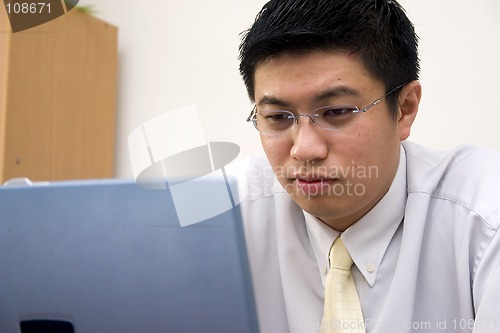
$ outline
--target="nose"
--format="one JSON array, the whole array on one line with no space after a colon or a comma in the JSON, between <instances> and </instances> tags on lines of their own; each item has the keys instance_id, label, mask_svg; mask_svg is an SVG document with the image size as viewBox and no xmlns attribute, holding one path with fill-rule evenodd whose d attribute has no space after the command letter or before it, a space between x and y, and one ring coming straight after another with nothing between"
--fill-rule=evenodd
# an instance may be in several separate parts
<instances>
[{"instance_id":1,"label":"nose","mask_svg":"<svg viewBox=\"0 0 500 333\"><path fill-rule=\"evenodd\" d=\"M306 162L325 159L328 154L328 143L326 134L326 131L315 124L312 118L308 117L305 117L291 129L293 142L290 152L291 157L299 161Z\"/></svg>"}]
</instances>

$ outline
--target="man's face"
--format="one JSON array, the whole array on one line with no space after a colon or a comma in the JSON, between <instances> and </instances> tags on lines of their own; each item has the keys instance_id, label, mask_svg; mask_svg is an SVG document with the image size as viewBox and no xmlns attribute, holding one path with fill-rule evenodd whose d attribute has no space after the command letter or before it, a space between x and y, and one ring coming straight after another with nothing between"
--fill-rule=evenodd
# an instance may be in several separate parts
<instances>
[{"instance_id":1,"label":"man's face","mask_svg":"<svg viewBox=\"0 0 500 333\"><path fill-rule=\"evenodd\" d=\"M307 117L300 117L299 122L281 135L269 135L261 133L261 139L264 150L280 183L300 207L337 230L343 231L367 213L384 195L390 187L398 165L400 148L400 131L397 122L389 113L385 99L365 113L354 114L354 121L347 127L337 130L325 130L315 124ZM361 109L386 93L383 84L372 77L362 64L356 54L339 51L315 51L310 53L298 55L284 54L258 66L255 73L255 100L258 112L269 110L287 110L296 114L310 114L319 107L335 105L352 105Z\"/></svg>"}]
</instances>

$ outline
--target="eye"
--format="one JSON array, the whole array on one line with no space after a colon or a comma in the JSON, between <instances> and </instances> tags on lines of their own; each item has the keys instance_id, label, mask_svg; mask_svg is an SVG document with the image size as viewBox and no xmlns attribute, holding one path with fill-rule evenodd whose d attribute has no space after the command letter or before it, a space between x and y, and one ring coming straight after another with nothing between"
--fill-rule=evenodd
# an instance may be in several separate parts
<instances>
[{"instance_id":1,"label":"eye","mask_svg":"<svg viewBox=\"0 0 500 333\"><path fill-rule=\"evenodd\" d=\"M286 112L282 112L276 111L274 112L262 112L262 114L261 114L266 121L271 122L277 122L288 121L293 118L294 118L292 113Z\"/></svg>"},{"instance_id":2,"label":"eye","mask_svg":"<svg viewBox=\"0 0 500 333\"><path fill-rule=\"evenodd\" d=\"M321 110L321 112L324 118L328 119L329 118L339 118L343 116L351 115L355 109L356 108L350 107L327 107Z\"/></svg>"}]
</instances>

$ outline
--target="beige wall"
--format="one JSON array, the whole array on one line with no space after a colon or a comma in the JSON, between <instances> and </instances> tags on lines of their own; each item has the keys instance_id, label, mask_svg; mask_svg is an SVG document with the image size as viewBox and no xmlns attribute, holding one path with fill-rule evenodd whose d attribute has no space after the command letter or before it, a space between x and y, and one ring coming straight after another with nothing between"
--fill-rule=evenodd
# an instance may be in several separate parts
<instances>
[{"instance_id":1,"label":"beige wall","mask_svg":"<svg viewBox=\"0 0 500 333\"><path fill-rule=\"evenodd\" d=\"M81 5L94 4L98 11L97 16L118 26L120 62L116 164L116 177L131 177L127 145L127 135L144 122L158 115L183 106L197 104L207 141L228 141L236 143L242 147L241 157L260 151L257 132L244 121L251 107L238 72L238 57L239 33L248 28L265 0L176 0L139 2L130 0L80 0ZM500 0L477 0L473 2L464 0L401 0L421 37L422 83L425 90L420 112L411 137L413 141L436 148L447 148L463 143L478 143L500 150L500 135L497 129L500 123L500 62L500 44L498 40L500 25L497 15L500 11ZM176 145L174 136L164 144Z\"/></svg>"}]
</instances>

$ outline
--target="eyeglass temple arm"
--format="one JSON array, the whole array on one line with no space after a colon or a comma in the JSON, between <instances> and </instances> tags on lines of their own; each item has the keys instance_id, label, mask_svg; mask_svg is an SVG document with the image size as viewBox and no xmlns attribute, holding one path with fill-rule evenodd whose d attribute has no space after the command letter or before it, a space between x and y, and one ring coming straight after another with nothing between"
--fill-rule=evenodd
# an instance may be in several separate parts
<instances>
[{"instance_id":1,"label":"eyeglass temple arm","mask_svg":"<svg viewBox=\"0 0 500 333\"><path fill-rule=\"evenodd\" d=\"M388 96L405 85L406 84L402 84L400 85L386 93L384 96L376 100L367 106L357 112L365 112L379 103L384 98Z\"/></svg>"},{"instance_id":2,"label":"eyeglass temple arm","mask_svg":"<svg viewBox=\"0 0 500 333\"><path fill-rule=\"evenodd\" d=\"M372 102L372 103L365 107L361 109L357 109L359 110L355 113L362 112L367 112L368 110L376 105L381 101L383 97L382 97L378 99Z\"/></svg>"},{"instance_id":3,"label":"eyeglass temple arm","mask_svg":"<svg viewBox=\"0 0 500 333\"><path fill-rule=\"evenodd\" d=\"M250 122L252 117L253 117L256 112L256 107L255 105L251 111L250 115L247 117L246 122Z\"/></svg>"}]
</instances>

